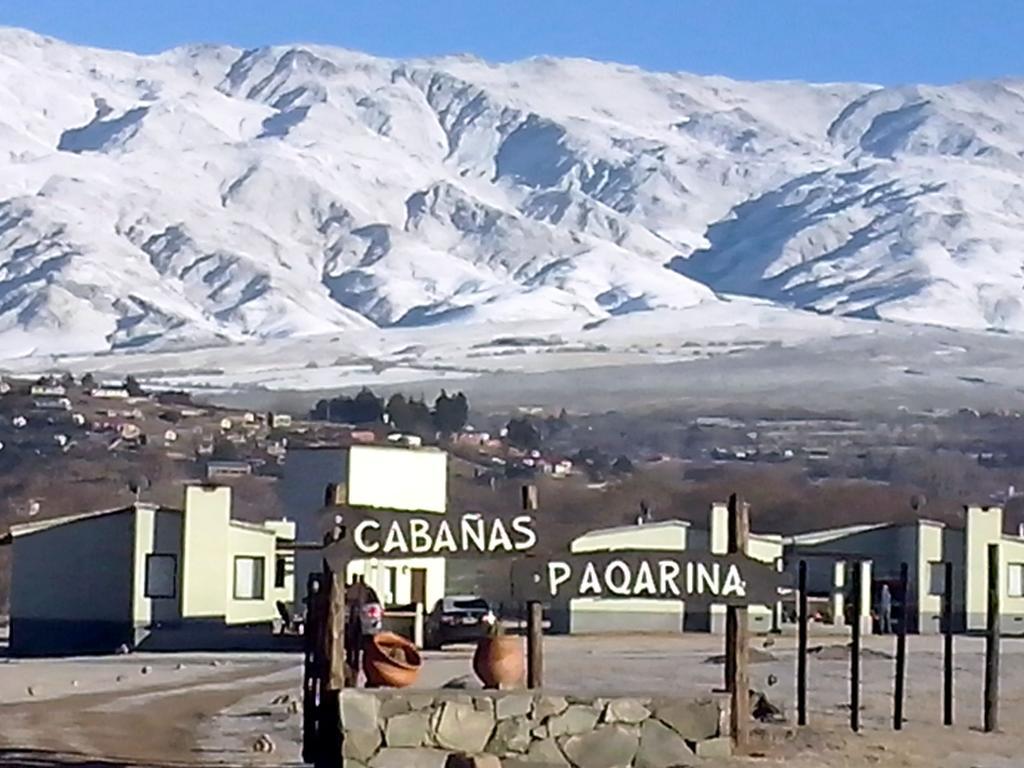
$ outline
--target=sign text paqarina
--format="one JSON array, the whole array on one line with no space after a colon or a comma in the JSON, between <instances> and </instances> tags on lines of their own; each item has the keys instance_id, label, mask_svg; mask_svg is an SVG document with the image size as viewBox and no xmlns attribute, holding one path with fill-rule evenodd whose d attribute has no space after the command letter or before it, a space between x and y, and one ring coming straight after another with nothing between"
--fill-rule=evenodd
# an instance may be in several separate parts
<instances>
[{"instance_id":1,"label":"sign text paqarina","mask_svg":"<svg viewBox=\"0 0 1024 768\"><path fill-rule=\"evenodd\" d=\"M778 598L778 589L786 585L784 577L769 564L739 555L716 556L700 552L633 550L574 554L550 559L526 558L513 563L513 586L517 599L556 602L579 597L608 598L650 598L740 605L775 602Z\"/></svg>"}]
</instances>

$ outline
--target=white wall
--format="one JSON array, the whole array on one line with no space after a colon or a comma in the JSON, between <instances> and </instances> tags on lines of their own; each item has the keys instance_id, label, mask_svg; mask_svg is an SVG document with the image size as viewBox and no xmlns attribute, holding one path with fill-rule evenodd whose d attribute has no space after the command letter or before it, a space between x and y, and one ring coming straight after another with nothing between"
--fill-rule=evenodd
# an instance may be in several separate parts
<instances>
[{"instance_id":1,"label":"white wall","mask_svg":"<svg viewBox=\"0 0 1024 768\"><path fill-rule=\"evenodd\" d=\"M444 513L447 507L447 454L440 450L368 445L350 447L348 459L347 500L349 505L375 508L425 512Z\"/></svg>"},{"instance_id":2,"label":"white wall","mask_svg":"<svg viewBox=\"0 0 1024 768\"><path fill-rule=\"evenodd\" d=\"M686 607L682 601L641 598L588 598L572 598L569 603L570 615L570 633L583 633L627 631L681 631ZM598 530L584 534L571 542L571 551L575 553L623 549L683 551L687 549L689 524L680 520Z\"/></svg>"},{"instance_id":3,"label":"white wall","mask_svg":"<svg viewBox=\"0 0 1024 768\"><path fill-rule=\"evenodd\" d=\"M442 557L422 557L418 558L361 559L349 561L346 571L347 582L351 582L356 575L365 577L367 585L373 588L385 604L407 604L412 602L412 569L424 569L426 573L425 593L426 597L424 609L429 612L437 601L445 597L446 573L446 560ZM393 595L391 588L391 573L388 569L395 569L397 589Z\"/></svg>"}]
</instances>

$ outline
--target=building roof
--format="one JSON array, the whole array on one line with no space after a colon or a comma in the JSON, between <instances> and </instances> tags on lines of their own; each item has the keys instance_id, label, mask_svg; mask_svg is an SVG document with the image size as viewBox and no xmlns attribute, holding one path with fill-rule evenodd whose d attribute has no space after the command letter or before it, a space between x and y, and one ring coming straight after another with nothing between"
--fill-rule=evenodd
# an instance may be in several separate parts
<instances>
[{"instance_id":1,"label":"building roof","mask_svg":"<svg viewBox=\"0 0 1024 768\"><path fill-rule=\"evenodd\" d=\"M47 530L64 525L91 519L132 511L138 508L145 508L166 511L181 511L156 505L139 502L131 505L49 518L11 526L6 536L0 538L0 543L8 543L15 538Z\"/></svg>"},{"instance_id":2,"label":"building roof","mask_svg":"<svg viewBox=\"0 0 1024 768\"><path fill-rule=\"evenodd\" d=\"M183 513L181 509L168 507L142 502L138 502L131 505L56 517L18 524L11 526L7 534L0 537L0 544L8 544L18 537L52 529L64 525L73 523L141 509L147 509L157 511ZM232 518L228 520L230 526L241 529L254 531L279 537L278 532L259 523L253 523Z\"/></svg>"},{"instance_id":3,"label":"building roof","mask_svg":"<svg viewBox=\"0 0 1024 768\"><path fill-rule=\"evenodd\" d=\"M894 526L892 523L875 523L871 524L857 524L794 535L785 538L784 542L788 545L805 546L813 546L837 540L845 537Z\"/></svg>"},{"instance_id":4,"label":"building roof","mask_svg":"<svg viewBox=\"0 0 1024 768\"><path fill-rule=\"evenodd\" d=\"M783 540L786 545L797 546L814 546L851 536L872 531L890 528L895 529L913 527L918 527L924 525L942 528L948 527L944 522L923 518L911 521L856 524L840 527L815 531L784 537Z\"/></svg>"},{"instance_id":5,"label":"building roof","mask_svg":"<svg viewBox=\"0 0 1024 768\"><path fill-rule=\"evenodd\" d=\"M641 529L676 528L681 527L690 528L691 522L675 519L652 522L645 522L641 524L631 524L590 530L580 535L576 540L582 539L594 535L601 535L631 532Z\"/></svg>"}]
</instances>

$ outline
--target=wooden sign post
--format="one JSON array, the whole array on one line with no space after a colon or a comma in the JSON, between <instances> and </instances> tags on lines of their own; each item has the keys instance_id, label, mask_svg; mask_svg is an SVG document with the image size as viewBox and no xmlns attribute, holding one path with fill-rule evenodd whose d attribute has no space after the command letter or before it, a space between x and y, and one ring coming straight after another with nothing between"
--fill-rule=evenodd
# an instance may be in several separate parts
<instances>
[{"instance_id":1,"label":"wooden sign post","mask_svg":"<svg viewBox=\"0 0 1024 768\"><path fill-rule=\"evenodd\" d=\"M983 729L986 733L999 730L999 689L1001 632L1000 619L1000 548L998 544L989 544L988 549L988 601L985 660L983 722Z\"/></svg>"},{"instance_id":2,"label":"wooden sign post","mask_svg":"<svg viewBox=\"0 0 1024 768\"><path fill-rule=\"evenodd\" d=\"M543 603L536 601L529 601L528 606L527 637L527 688L532 689L542 688L543 684Z\"/></svg>"},{"instance_id":3,"label":"wooden sign post","mask_svg":"<svg viewBox=\"0 0 1024 768\"><path fill-rule=\"evenodd\" d=\"M894 691L893 726L895 730L902 730L904 719L905 681L906 673L906 650L907 632L909 620L909 611L906 607L909 593L909 569L907 563L902 563L900 571L900 590L902 610L897 630L896 653L896 662Z\"/></svg>"},{"instance_id":4,"label":"wooden sign post","mask_svg":"<svg viewBox=\"0 0 1024 768\"><path fill-rule=\"evenodd\" d=\"M943 648L943 725L952 726L954 722L954 699L953 695L954 675L954 644L953 640L954 620L954 576L953 563L948 560L945 564L945 577L942 606L944 639Z\"/></svg>"},{"instance_id":5,"label":"wooden sign post","mask_svg":"<svg viewBox=\"0 0 1024 768\"><path fill-rule=\"evenodd\" d=\"M735 531L737 544L732 553L723 555L683 550L607 550L568 554L548 560L535 557L524 557L513 562L512 585L515 598L538 605L541 601L567 607L571 599L580 597L673 599L684 601L688 610L697 605L726 605L731 627L729 645L734 662L731 680L731 731L737 750L742 751L748 745L751 714L749 692L749 644L746 606L750 604L772 604L778 600L779 591L786 583L786 578L770 564L751 559L746 554L749 532L749 518L746 505L736 501ZM538 611L534 626L540 622L539 609L533 608Z\"/></svg>"},{"instance_id":6,"label":"wooden sign post","mask_svg":"<svg viewBox=\"0 0 1024 768\"><path fill-rule=\"evenodd\" d=\"M742 753L748 745L751 712L749 682L749 619L747 605L731 605L727 607L726 628L726 685L731 697L731 732L735 750ZM734 493L729 499L728 550L730 554L747 554L749 543L749 507Z\"/></svg>"},{"instance_id":7,"label":"wooden sign post","mask_svg":"<svg viewBox=\"0 0 1024 768\"><path fill-rule=\"evenodd\" d=\"M799 562L798 581L798 639L797 662L797 709L798 725L803 726L807 725L807 666L808 644L808 622L807 563L804 559Z\"/></svg>"},{"instance_id":8,"label":"wooden sign post","mask_svg":"<svg viewBox=\"0 0 1024 768\"><path fill-rule=\"evenodd\" d=\"M857 733L860 729L861 662L861 636L862 628L860 618L860 614L863 598L862 594L863 584L863 569L859 560L854 560L852 564L853 569L852 578L852 599L855 607L851 629L850 660L850 722L851 730Z\"/></svg>"}]
</instances>

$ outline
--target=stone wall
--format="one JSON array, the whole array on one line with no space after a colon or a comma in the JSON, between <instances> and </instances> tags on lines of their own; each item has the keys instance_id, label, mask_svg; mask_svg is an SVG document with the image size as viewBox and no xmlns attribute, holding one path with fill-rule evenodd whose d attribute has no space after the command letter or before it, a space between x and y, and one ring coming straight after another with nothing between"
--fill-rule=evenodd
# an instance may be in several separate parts
<instances>
[{"instance_id":1,"label":"stone wall","mask_svg":"<svg viewBox=\"0 0 1024 768\"><path fill-rule=\"evenodd\" d=\"M474 763L456 760L453 755L487 756L476 764L509 768L516 766L572 766L576 768L664 768L692 764L694 757L724 757L730 754L725 703L716 699L673 699L642 697L582 697L538 691L437 691L344 689L341 696L345 768L441 768Z\"/></svg>"}]
</instances>

